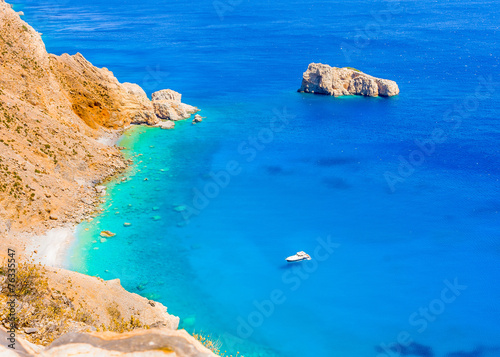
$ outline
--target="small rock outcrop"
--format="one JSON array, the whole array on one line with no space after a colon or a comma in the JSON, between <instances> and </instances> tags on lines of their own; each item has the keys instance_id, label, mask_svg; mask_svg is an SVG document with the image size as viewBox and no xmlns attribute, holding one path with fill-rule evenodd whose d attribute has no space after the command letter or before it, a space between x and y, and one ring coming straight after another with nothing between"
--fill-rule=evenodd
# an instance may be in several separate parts
<instances>
[{"instance_id":1,"label":"small rock outcrop","mask_svg":"<svg viewBox=\"0 0 500 357\"><path fill-rule=\"evenodd\" d=\"M175 122L170 120L162 120L156 125L162 129L174 129L175 127Z\"/></svg>"},{"instance_id":2,"label":"small rock outcrop","mask_svg":"<svg viewBox=\"0 0 500 357\"><path fill-rule=\"evenodd\" d=\"M395 81L385 79L377 78L364 73L356 69L347 67L343 68L332 67L328 65L317 63L310 63L306 72L303 75L302 85L298 91L302 92L335 96L358 95L374 97L379 96L389 97L399 94L399 89Z\"/></svg>"},{"instance_id":3,"label":"small rock outcrop","mask_svg":"<svg viewBox=\"0 0 500 357\"><path fill-rule=\"evenodd\" d=\"M190 117L193 114L199 111L199 109L195 107L181 102L181 94L169 89L164 89L156 92L152 94L152 101L155 113L157 117L161 119L168 120L176 121L186 119Z\"/></svg>"},{"instance_id":4,"label":"small rock outcrop","mask_svg":"<svg viewBox=\"0 0 500 357\"><path fill-rule=\"evenodd\" d=\"M193 117L195 118L192 120L193 125L194 124L201 122L202 122L203 118L201 115L197 114Z\"/></svg>"}]
</instances>

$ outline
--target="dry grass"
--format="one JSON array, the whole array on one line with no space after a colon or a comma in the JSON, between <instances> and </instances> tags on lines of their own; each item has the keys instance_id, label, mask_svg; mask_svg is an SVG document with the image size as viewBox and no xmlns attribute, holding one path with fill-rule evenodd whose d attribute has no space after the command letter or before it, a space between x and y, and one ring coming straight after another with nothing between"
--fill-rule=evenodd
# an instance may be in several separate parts
<instances>
[{"instance_id":1,"label":"dry grass","mask_svg":"<svg viewBox=\"0 0 500 357\"><path fill-rule=\"evenodd\" d=\"M203 345L214 353L222 357L244 357L238 351L235 356L227 354L227 351L225 351L221 352L223 345L223 343L217 338L213 338L209 335L206 335L202 332L199 333L193 332L193 337L203 344Z\"/></svg>"},{"instance_id":2,"label":"dry grass","mask_svg":"<svg viewBox=\"0 0 500 357\"><path fill-rule=\"evenodd\" d=\"M149 326L142 324L139 319L135 318L133 315L127 320L122 317L118 308L116 304L108 306L107 311L111 318L110 325L106 326L102 323L100 330L103 331L111 331L121 333L132 330L140 328L145 329L149 329Z\"/></svg>"},{"instance_id":3,"label":"dry grass","mask_svg":"<svg viewBox=\"0 0 500 357\"><path fill-rule=\"evenodd\" d=\"M87 311L81 306L75 306L74 300L66 296L66 293L52 288L45 269L42 265L31 262L19 262L16 268L16 277L14 287L14 292L16 296L16 322L18 333L30 342L42 345L47 345L65 333L74 331L87 332L99 330L103 331L124 332L139 328L149 328L133 316L129 319L123 318L117 307L112 305L107 309L111 319L109 325L98 324L93 317L91 311ZM12 293L9 289L7 278L7 263L0 264L0 321L6 328L10 328L8 299ZM28 328L35 328L37 331L27 334L23 332ZM69 289L72 285L72 281L68 280L66 285Z\"/></svg>"}]
</instances>

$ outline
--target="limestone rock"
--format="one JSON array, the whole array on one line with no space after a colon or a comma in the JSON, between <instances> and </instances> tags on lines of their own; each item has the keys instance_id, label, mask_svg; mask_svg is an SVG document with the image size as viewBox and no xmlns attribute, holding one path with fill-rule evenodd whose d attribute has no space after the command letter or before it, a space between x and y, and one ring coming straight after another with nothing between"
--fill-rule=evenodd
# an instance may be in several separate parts
<instances>
[{"instance_id":1,"label":"limestone rock","mask_svg":"<svg viewBox=\"0 0 500 357\"><path fill-rule=\"evenodd\" d=\"M12 232L22 231L40 233L47 228L59 226L66 218L83 216L88 210L88 203L84 202L87 193L85 188L125 168L126 164L118 150L99 141L103 133L112 133L116 129L120 130L133 122L155 123L160 120L155 115L152 103L137 91L137 86L122 85L108 69L95 67L80 54L56 56L48 53L39 33L21 19L8 3L0 1L0 81L0 116L11 118L10 130L3 130L2 139L14 143L1 149L0 157L7 170L19 174L15 181L10 177L0 177L0 181L8 185L1 195L0 222L12 221ZM57 212L59 219L48 220L47 212ZM9 195L11 188L16 191L16 195ZM15 131L16 126L27 129Z\"/></svg>"},{"instance_id":2,"label":"limestone rock","mask_svg":"<svg viewBox=\"0 0 500 357\"><path fill-rule=\"evenodd\" d=\"M175 125L175 122L170 120L162 120L156 125L162 129L174 129Z\"/></svg>"},{"instance_id":3,"label":"limestone rock","mask_svg":"<svg viewBox=\"0 0 500 357\"><path fill-rule=\"evenodd\" d=\"M152 96L152 100L155 101L159 101L163 100L170 101L178 103L181 103L181 99L182 95L181 94L170 89L165 89L153 93Z\"/></svg>"},{"instance_id":4,"label":"limestone rock","mask_svg":"<svg viewBox=\"0 0 500 357\"><path fill-rule=\"evenodd\" d=\"M130 83L126 82L121 84L123 88L130 94L133 95L140 101L147 104L149 100L145 91L138 85L134 83Z\"/></svg>"},{"instance_id":5,"label":"limestone rock","mask_svg":"<svg viewBox=\"0 0 500 357\"><path fill-rule=\"evenodd\" d=\"M182 103L164 100L157 100L153 102L155 114L161 119L171 120L176 121L185 119L190 118L191 114L195 113L200 110L195 107Z\"/></svg>"},{"instance_id":6,"label":"limestone rock","mask_svg":"<svg viewBox=\"0 0 500 357\"><path fill-rule=\"evenodd\" d=\"M100 186L96 186L95 189L96 192L99 193L105 192L107 188L106 186L98 185Z\"/></svg>"},{"instance_id":7,"label":"limestone rock","mask_svg":"<svg viewBox=\"0 0 500 357\"><path fill-rule=\"evenodd\" d=\"M8 117L10 130L4 130L0 135L9 145L2 145L0 156L5 172L16 173L16 177L0 174L0 181L6 185L0 194L0 232L6 232L5 222L11 221L11 232L43 231L60 225L62 221L85 215L92 203L85 200L87 187L125 169L127 163L117 148L100 139L104 136L112 136L132 124L156 125L165 128L173 128L173 123L162 123L161 119L179 120L187 118L199 109L182 103L181 94L168 89L154 93L152 102L140 86L130 83L120 83L110 70L93 66L81 53L56 55L48 53L39 33L19 17L9 4L0 0L0 117ZM59 220L50 220L46 212L58 211Z\"/></svg>"},{"instance_id":8,"label":"limestone rock","mask_svg":"<svg viewBox=\"0 0 500 357\"><path fill-rule=\"evenodd\" d=\"M108 69L95 67L79 53L72 56L65 54L60 56L48 55L54 72L67 91L74 112L88 125L92 128L97 128L101 126L112 128L119 128L134 123L155 124L155 118L151 102L142 94L137 85L129 84L121 84Z\"/></svg>"},{"instance_id":9,"label":"limestone rock","mask_svg":"<svg viewBox=\"0 0 500 357\"><path fill-rule=\"evenodd\" d=\"M170 89L166 89L152 93L152 101L155 113L159 118L163 119L176 121L185 119L189 118L193 114L200 110L193 106L188 105L181 102L181 94Z\"/></svg>"},{"instance_id":10,"label":"limestone rock","mask_svg":"<svg viewBox=\"0 0 500 357\"><path fill-rule=\"evenodd\" d=\"M351 95L359 95L375 97L378 96L393 96L399 94L399 89L396 82L371 76L352 68L340 68L318 63L310 63L308 69L304 73L301 88L297 91L303 92L336 96Z\"/></svg>"}]
</instances>

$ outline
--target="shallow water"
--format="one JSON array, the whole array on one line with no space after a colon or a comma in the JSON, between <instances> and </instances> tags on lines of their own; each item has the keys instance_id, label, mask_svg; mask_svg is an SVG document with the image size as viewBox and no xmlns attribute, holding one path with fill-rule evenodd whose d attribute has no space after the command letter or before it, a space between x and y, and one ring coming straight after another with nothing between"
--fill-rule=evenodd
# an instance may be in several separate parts
<instances>
[{"instance_id":1,"label":"shallow water","mask_svg":"<svg viewBox=\"0 0 500 357\"><path fill-rule=\"evenodd\" d=\"M182 92L184 102L200 107L205 118L202 124L179 123L174 131L134 127L120 142L135 162L126 182L111 181L103 215L79 226L79 240L72 252L70 267L109 279L119 277L126 289L162 301L188 331L202 331L221 337L225 350L251 356L445 356L462 350L461 356L499 356L499 268L499 110L498 79L498 4L493 1L468 2L450 1L391 2L255 1L227 4L221 19L212 2L90 1L79 4L43 0L16 6L36 28L43 33L49 52L80 52L95 65L109 67L121 81L139 82L149 93L166 87ZM401 95L391 98L335 98L296 93L303 72L311 61L358 68L373 75L398 81ZM310 253L314 259L306 264L287 265L283 259L300 249ZM104 228L118 234L100 244L98 234ZM410 347L391 352L397 339ZM441 143L423 145L439 133Z\"/></svg>"}]
</instances>

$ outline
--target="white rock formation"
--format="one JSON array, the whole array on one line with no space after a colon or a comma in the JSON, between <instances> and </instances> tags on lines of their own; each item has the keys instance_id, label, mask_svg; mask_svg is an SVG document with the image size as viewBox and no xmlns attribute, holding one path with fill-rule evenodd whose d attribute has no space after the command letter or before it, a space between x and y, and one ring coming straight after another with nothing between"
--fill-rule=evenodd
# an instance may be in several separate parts
<instances>
[{"instance_id":1,"label":"white rock formation","mask_svg":"<svg viewBox=\"0 0 500 357\"><path fill-rule=\"evenodd\" d=\"M175 122L170 120L162 120L156 125L162 129L174 129L175 127Z\"/></svg>"},{"instance_id":2,"label":"white rock formation","mask_svg":"<svg viewBox=\"0 0 500 357\"><path fill-rule=\"evenodd\" d=\"M397 83L391 80L382 79L371 76L352 68L340 68L318 63L310 63L307 70L303 75L303 79L301 87L298 91L303 92L336 96L351 95L359 95L375 97L378 96L393 96L399 94L399 89Z\"/></svg>"},{"instance_id":3,"label":"white rock formation","mask_svg":"<svg viewBox=\"0 0 500 357\"><path fill-rule=\"evenodd\" d=\"M190 117L193 114L199 111L199 109L193 106L188 105L181 102L181 94L169 89L156 92L152 94L152 101L155 113L158 118L163 119L175 121L186 119Z\"/></svg>"},{"instance_id":4,"label":"white rock formation","mask_svg":"<svg viewBox=\"0 0 500 357\"><path fill-rule=\"evenodd\" d=\"M182 95L181 94L170 89L165 89L153 93L152 96L152 100L154 101L158 101L163 100L176 102L180 104Z\"/></svg>"}]
</instances>

